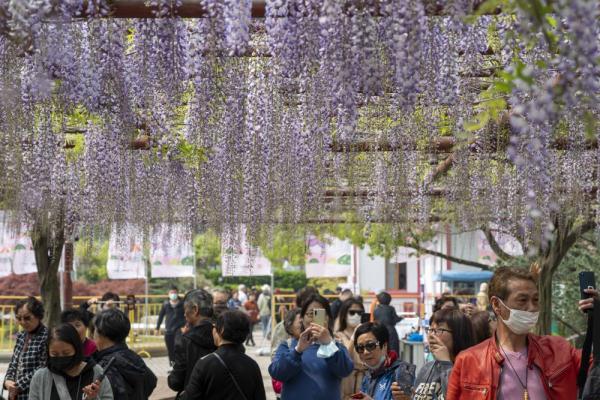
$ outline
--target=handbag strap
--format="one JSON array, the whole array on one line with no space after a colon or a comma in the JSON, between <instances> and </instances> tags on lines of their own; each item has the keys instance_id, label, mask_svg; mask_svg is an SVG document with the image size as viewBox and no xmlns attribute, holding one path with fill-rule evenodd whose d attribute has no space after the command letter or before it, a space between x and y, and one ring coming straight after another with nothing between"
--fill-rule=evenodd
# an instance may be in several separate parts
<instances>
[{"instance_id":1,"label":"handbag strap","mask_svg":"<svg viewBox=\"0 0 600 400\"><path fill-rule=\"evenodd\" d=\"M588 311L588 318L587 329L584 344L582 350L582 354L579 373L578 372L577 383L579 389L579 393L581 394L586 383L590 361L590 356L592 353L592 348L593 346L594 362L599 361L600 351L600 301L596 299L594 302L594 307L592 311Z\"/></svg>"},{"instance_id":2,"label":"handbag strap","mask_svg":"<svg viewBox=\"0 0 600 400\"><path fill-rule=\"evenodd\" d=\"M248 400L234 376L229 368L222 358L217 353L216 351L212 353L219 361L221 363L228 373L237 389L242 396L243 400Z\"/></svg>"}]
</instances>

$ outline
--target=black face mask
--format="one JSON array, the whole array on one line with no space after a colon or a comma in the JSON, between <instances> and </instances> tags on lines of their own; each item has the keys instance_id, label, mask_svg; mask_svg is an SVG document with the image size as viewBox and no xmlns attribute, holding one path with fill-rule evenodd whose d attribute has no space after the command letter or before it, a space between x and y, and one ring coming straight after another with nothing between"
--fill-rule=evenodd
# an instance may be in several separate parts
<instances>
[{"instance_id":1,"label":"black face mask","mask_svg":"<svg viewBox=\"0 0 600 400\"><path fill-rule=\"evenodd\" d=\"M71 356L57 357L50 356L48 359L48 369L52 372L59 374L63 374L67 371L75 366L81 362L81 357L78 357L75 355Z\"/></svg>"}]
</instances>

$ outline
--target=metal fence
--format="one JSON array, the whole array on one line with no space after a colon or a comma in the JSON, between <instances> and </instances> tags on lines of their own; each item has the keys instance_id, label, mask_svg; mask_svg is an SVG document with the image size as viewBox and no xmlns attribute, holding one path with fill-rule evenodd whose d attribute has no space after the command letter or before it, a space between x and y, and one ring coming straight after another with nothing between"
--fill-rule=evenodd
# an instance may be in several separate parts
<instances>
[{"instance_id":1,"label":"metal fence","mask_svg":"<svg viewBox=\"0 0 600 400\"><path fill-rule=\"evenodd\" d=\"M166 296L160 296L152 295L148 296L148 304L145 304L145 295L136 296L136 305L128 305L121 302L120 307L128 316L131 322L132 329L128 338L128 345L138 351L151 347L165 346L163 336L155 331L159 313ZM16 322L14 310L14 304L18 300L26 297L23 296L0 296L0 331L0 351L12 351L14 347L16 335L20 328ZM92 296L77 296L73 298L74 307L78 307L82 303L90 299ZM89 311L97 312L97 305L92 305Z\"/></svg>"}]
</instances>

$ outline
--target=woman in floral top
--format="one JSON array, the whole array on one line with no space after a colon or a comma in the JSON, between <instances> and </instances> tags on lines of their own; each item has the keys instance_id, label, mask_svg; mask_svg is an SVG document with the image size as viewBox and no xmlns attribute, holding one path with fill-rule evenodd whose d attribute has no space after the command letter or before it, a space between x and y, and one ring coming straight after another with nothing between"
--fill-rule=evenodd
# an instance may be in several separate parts
<instances>
[{"instance_id":1,"label":"woman in floral top","mask_svg":"<svg viewBox=\"0 0 600 400\"><path fill-rule=\"evenodd\" d=\"M31 380L34 374L37 370L46 366L47 358L47 350L48 330L42 323L44 312L43 304L34 297L29 297L23 300L19 300L16 304L15 311L17 321L24 330L17 334L16 343L12 357L6 374L5 387L9 393L8 400L27 400Z\"/></svg>"}]
</instances>

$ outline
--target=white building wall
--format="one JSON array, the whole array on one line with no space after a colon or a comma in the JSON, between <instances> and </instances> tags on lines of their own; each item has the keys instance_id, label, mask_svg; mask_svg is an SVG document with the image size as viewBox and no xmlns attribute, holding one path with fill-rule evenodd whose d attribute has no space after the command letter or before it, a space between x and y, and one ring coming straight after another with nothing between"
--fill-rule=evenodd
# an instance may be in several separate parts
<instances>
[{"instance_id":1,"label":"white building wall","mask_svg":"<svg viewBox=\"0 0 600 400\"><path fill-rule=\"evenodd\" d=\"M378 256L373 257L369 256L370 249L368 245L364 249L357 248L357 258L358 264L357 264L359 288L360 291L375 291L385 289L386 283L385 281L386 277L385 258Z\"/></svg>"}]
</instances>

